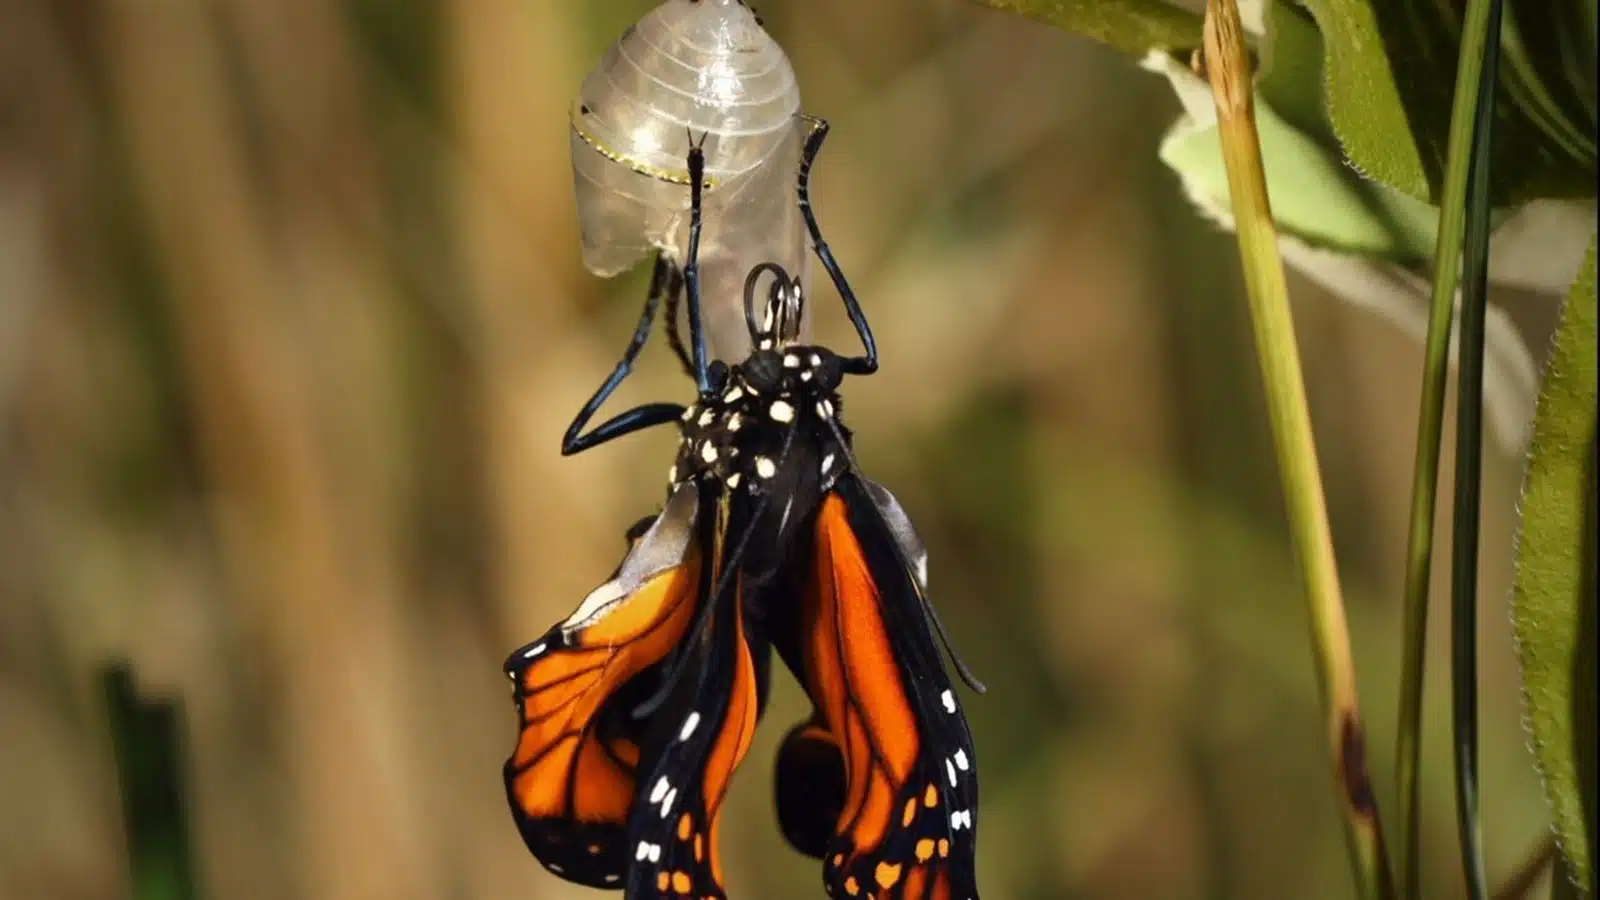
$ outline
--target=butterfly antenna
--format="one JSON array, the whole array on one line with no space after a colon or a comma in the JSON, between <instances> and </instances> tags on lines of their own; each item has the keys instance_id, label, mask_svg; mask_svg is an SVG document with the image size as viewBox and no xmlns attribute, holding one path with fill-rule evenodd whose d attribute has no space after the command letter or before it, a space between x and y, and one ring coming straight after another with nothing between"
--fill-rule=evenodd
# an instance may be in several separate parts
<instances>
[{"instance_id":1,"label":"butterfly antenna","mask_svg":"<svg viewBox=\"0 0 1600 900\"><path fill-rule=\"evenodd\" d=\"M936 611L924 591L917 591L919 604L925 619L931 623L960 678L974 692L981 695L986 693L987 689L962 659ZM834 434L845 457L849 471L859 479L865 480L865 476L841 430L830 416L825 421ZM896 545L895 550L902 558L902 564L906 565L902 550Z\"/></svg>"},{"instance_id":2,"label":"butterfly antenna","mask_svg":"<svg viewBox=\"0 0 1600 900\"><path fill-rule=\"evenodd\" d=\"M697 613L696 622L691 627L692 636L686 645L692 650L697 650L708 641L713 617L712 612L738 570L739 563L747 547L754 528L746 526L732 553L725 562L717 582L710 597ZM637 719L647 718L655 713L672 693L687 668L688 652L676 658L660 687L648 698L634 708L633 717ZM778 466L784 465L792 445L795 429L791 425L778 455ZM769 504L772 496L770 492L762 495L750 520L752 524L761 518Z\"/></svg>"}]
</instances>

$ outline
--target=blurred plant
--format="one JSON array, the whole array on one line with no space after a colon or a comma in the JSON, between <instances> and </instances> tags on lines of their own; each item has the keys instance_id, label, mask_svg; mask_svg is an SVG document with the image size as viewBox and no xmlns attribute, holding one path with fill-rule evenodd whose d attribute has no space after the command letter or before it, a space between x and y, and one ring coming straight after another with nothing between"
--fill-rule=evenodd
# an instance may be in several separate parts
<instances>
[{"instance_id":1,"label":"blurred plant","mask_svg":"<svg viewBox=\"0 0 1600 900\"><path fill-rule=\"evenodd\" d=\"M1461 5L1363 0L1259 0L1239 5L1258 60L1253 102L1262 180L1269 191L1278 250L1289 263L1339 296L1374 311L1428 345L1413 492L1399 750L1402 890L1415 897L1416 769L1432 526L1447 367L1455 353L1451 330L1463 220L1477 208L1487 232L1468 246L1468 275L1481 264L1483 309L1471 335L1480 337L1469 378L1485 381L1483 403L1499 445L1522 451L1538 390L1532 353L1504 308L1514 291L1568 302L1529 453L1516 608L1529 717L1569 873L1580 890L1589 891L1594 827L1594 717L1592 695L1594 644L1593 594L1594 321L1593 252L1596 146L1596 16L1593 2L1509 3L1490 20L1486 1ZM1021 12L1142 57L1143 67L1169 78L1185 114L1162 142L1160 154L1202 213L1239 234L1248 274L1260 253L1241 222L1240 167L1206 85L1187 63L1201 44L1199 16L1150 0L1089 4L1042 0L979 0L986 5ZM1459 441L1457 551L1457 616L1475 600L1477 433ZM1458 749L1466 761L1459 788L1468 808L1461 832L1470 873L1475 865L1475 694L1470 683L1458 685ZM1466 195L1475 137L1485 140L1476 204ZM1487 68L1481 97L1477 85L1485 45L1504 49L1504 66ZM1464 395L1461 430L1475 432L1477 393ZM1458 634L1458 672L1472 671L1472 652ZM1589 261L1575 284L1571 280L1587 245ZM1372 874L1358 854L1357 868L1370 888Z\"/></svg>"},{"instance_id":2,"label":"blurred plant","mask_svg":"<svg viewBox=\"0 0 1600 900\"><path fill-rule=\"evenodd\" d=\"M198 895L192 866L183 780L182 717L178 703L140 698L131 665L118 664L105 667L100 674L119 779L129 865L134 900L194 900Z\"/></svg>"}]
</instances>

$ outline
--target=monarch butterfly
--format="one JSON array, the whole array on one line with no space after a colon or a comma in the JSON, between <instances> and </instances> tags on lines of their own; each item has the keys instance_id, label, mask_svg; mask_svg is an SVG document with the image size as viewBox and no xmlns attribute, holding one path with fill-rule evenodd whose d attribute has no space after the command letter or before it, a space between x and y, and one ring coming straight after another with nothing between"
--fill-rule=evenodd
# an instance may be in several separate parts
<instances>
[{"instance_id":1,"label":"monarch butterfly","mask_svg":"<svg viewBox=\"0 0 1600 900\"><path fill-rule=\"evenodd\" d=\"M681 264L685 257L688 132L701 133L708 218L697 257L711 296L737 297L744 274L758 261L775 261L806 279L805 231L789 197L804 138L798 83L788 57L741 0L666 0L623 33L586 77L571 107L571 152L584 265L593 273L607 278L633 266L654 250ZM742 360L747 336L732 302L709 309L708 340L718 358Z\"/></svg>"},{"instance_id":2,"label":"monarch butterfly","mask_svg":"<svg viewBox=\"0 0 1600 900\"><path fill-rule=\"evenodd\" d=\"M726 898L719 844L720 812L732 774L746 754L766 701L773 650L804 686L814 711L786 735L776 759L775 796L780 827L792 847L821 861L829 896L967 900L977 897L975 864L978 785L972 736L941 657L941 645L972 689L984 690L961 663L927 598L927 552L897 499L860 473L837 391L844 377L875 372L878 362L870 327L816 225L807 178L828 126L817 119L800 165L798 199L815 251L840 291L866 352L853 358L798 342L804 295L799 282L774 262L752 267L743 286L743 313L753 353L733 367L675 347L701 388L693 405L646 404L581 433L643 346L668 277L661 275L622 362L575 419L562 444L568 454L652 425L676 421L682 435L662 512L629 530L630 550L611 577L582 600L575 613L511 655L505 665L519 713L519 740L503 771L511 810L527 847L551 872L583 885L624 889L626 898ZM692 345L701 346L694 252L703 162L691 148L691 249L684 271ZM756 301L764 278L769 281L759 316Z\"/></svg>"}]
</instances>

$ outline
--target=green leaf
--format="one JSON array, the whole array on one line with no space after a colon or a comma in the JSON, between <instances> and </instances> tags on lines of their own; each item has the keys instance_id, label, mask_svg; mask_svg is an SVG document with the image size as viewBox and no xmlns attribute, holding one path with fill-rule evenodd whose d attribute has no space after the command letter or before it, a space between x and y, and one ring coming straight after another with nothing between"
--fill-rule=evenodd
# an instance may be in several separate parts
<instances>
[{"instance_id":1,"label":"green leaf","mask_svg":"<svg viewBox=\"0 0 1600 900\"><path fill-rule=\"evenodd\" d=\"M1596 449L1597 403L1595 245L1591 240L1589 253L1567 300L1536 414L1522 502L1522 519L1517 553L1514 613L1529 726L1560 843L1572 874L1585 891L1589 890L1596 829L1596 715L1594 689L1596 674Z\"/></svg>"},{"instance_id":2,"label":"green leaf","mask_svg":"<svg viewBox=\"0 0 1600 900\"><path fill-rule=\"evenodd\" d=\"M1325 90L1330 116L1350 161L1364 173L1413 197L1437 203L1445 166L1449 118L1457 58L1461 4L1421 0L1305 0L1323 33L1327 51ZM1500 207L1536 197L1593 197L1596 154L1594 0L1522 0L1507 5L1493 163L1495 204Z\"/></svg>"},{"instance_id":3,"label":"green leaf","mask_svg":"<svg viewBox=\"0 0 1600 900\"><path fill-rule=\"evenodd\" d=\"M1153 49L1187 50L1200 47L1202 19L1199 15L1161 0L977 0L982 5L1023 15L1093 39L1126 53L1141 55Z\"/></svg>"},{"instance_id":4,"label":"green leaf","mask_svg":"<svg viewBox=\"0 0 1600 900\"><path fill-rule=\"evenodd\" d=\"M1436 209L1386 187L1367 182L1345 165L1337 149L1323 145L1286 123L1271 106L1262 103L1257 106L1258 127L1274 217L1280 229L1313 246L1398 261L1422 261L1431 255L1438 216ZM1217 129L1213 124L1192 132L1175 132L1161 145L1160 158L1183 176L1191 193L1202 191L1207 206L1225 208L1228 188Z\"/></svg>"},{"instance_id":5,"label":"green leaf","mask_svg":"<svg viewBox=\"0 0 1600 900\"><path fill-rule=\"evenodd\" d=\"M1278 228L1314 247L1401 262L1421 262L1432 254L1438 217L1437 210L1418 200L1363 178L1346 164L1322 105L1321 77L1323 58L1321 37L1310 17L1284 0L1272 0L1264 10L1269 37L1262 73L1257 85L1257 122L1274 216ZM1191 198L1215 217L1229 208L1229 194L1209 86L1171 56L1145 61L1170 79L1190 115L1163 140L1159 157L1182 176Z\"/></svg>"}]
</instances>

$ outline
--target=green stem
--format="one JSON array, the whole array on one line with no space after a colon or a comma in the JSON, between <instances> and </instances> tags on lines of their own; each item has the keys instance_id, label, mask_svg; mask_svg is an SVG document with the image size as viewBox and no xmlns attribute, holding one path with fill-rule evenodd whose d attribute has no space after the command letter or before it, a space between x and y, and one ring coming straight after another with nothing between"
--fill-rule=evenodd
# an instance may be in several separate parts
<instances>
[{"instance_id":1,"label":"green stem","mask_svg":"<svg viewBox=\"0 0 1600 900\"><path fill-rule=\"evenodd\" d=\"M1366 900L1388 900L1394 893L1381 823L1369 775L1348 629L1282 263L1279 253L1254 117L1250 62L1235 0L1208 0L1204 32L1204 61L1212 88L1257 347L1294 547L1310 610L1313 653L1339 791L1340 809L1359 893Z\"/></svg>"},{"instance_id":2,"label":"green stem","mask_svg":"<svg viewBox=\"0 0 1600 900\"><path fill-rule=\"evenodd\" d=\"M181 716L175 703L147 701L138 697L131 668L126 663L105 667L101 675L123 804L123 818L134 900L193 900L197 896L184 803L181 758Z\"/></svg>"},{"instance_id":3,"label":"green stem","mask_svg":"<svg viewBox=\"0 0 1600 900\"><path fill-rule=\"evenodd\" d=\"M1463 281L1458 386L1457 443L1452 548L1452 688L1458 828L1469 899L1485 900L1487 893L1478 799L1477 589L1479 539L1484 347L1488 281L1491 139L1494 109L1494 86L1497 75L1501 0L1491 0L1480 79L1480 88L1474 113L1464 257L1466 264Z\"/></svg>"},{"instance_id":4,"label":"green stem","mask_svg":"<svg viewBox=\"0 0 1600 900\"><path fill-rule=\"evenodd\" d=\"M1448 378L1450 341L1471 161L1474 114L1477 107L1492 0L1469 0L1462 35L1449 136L1447 163L1435 254L1435 266L1416 441L1404 592L1402 685L1396 754L1399 826L1401 830L1400 881L1406 899L1420 898L1420 872L1417 864L1420 838L1418 766L1426 648L1426 632L1438 474L1445 395Z\"/></svg>"}]
</instances>

